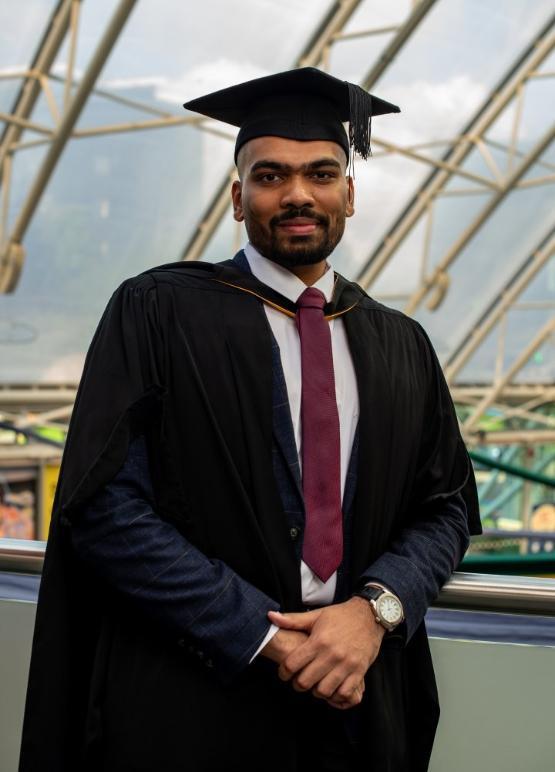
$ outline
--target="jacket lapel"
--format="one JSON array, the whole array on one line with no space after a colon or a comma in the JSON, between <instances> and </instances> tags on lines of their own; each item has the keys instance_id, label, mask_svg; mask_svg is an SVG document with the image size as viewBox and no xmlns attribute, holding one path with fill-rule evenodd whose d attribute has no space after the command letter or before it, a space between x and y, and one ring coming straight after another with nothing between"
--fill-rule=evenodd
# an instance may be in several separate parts
<instances>
[{"instance_id":1,"label":"jacket lapel","mask_svg":"<svg viewBox=\"0 0 555 772\"><path fill-rule=\"evenodd\" d=\"M297 493L302 503L303 497L300 467L285 378L283 370L279 346L270 328L270 333L272 341L272 399L273 411L272 424L273 436ZM240 250L229 264L237 268L252 279L253 277L251 269L243 250ZM275 293L272 298L282 304L281 296L277 298ZM255 289L255 284L250 281L248 287Z\"/></svg>"},{"instance_id":2,"label":"jacket lapel","mask_svg":"<svg viewBox=\"0 0 555 772\"><path fill-rule=\"evenodd\" d=\"M225 314L225 332L246 445L246 449L251 475L254 506L265 543L271 546L269 554L282 591L283 601L287 608L299 608L301 603L298 567L287 524L283 516L279 494L273 473L272 456L273 404L272 336L261 301L241 293L230 292Z\"/></svg>"},{"instance_id":3,"label":"jacket lapel","mask_svg":"<svg viewBox=\"0 0 555 772\"><path fill-rule=\"evenodd\" d=\"M273 418L272 425L274 439L290 475L292 482L301 501L303 500L302 484L300 467L286 384L280 354L279 345L272 334L272 365L273 387Z\"/></svg>"}]
</instances>

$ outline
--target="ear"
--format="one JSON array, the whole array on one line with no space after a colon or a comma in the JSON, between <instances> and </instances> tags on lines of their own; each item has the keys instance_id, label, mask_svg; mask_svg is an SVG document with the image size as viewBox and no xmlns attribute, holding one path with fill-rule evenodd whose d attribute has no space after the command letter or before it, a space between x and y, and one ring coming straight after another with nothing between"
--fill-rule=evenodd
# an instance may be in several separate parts
<instances>
[{"instance_id":1,"label":"ear","mask_svg":"<svg viewBox=\"0 0 555 772\"><path fill-rule=\"evenodd\" d=\"M348 192L346 210L346 217L352 217L355 211L354 204L354 184L352 176L348 176L347 179Z\"/></svg>"},{"instance_id":2,"label":"ear","mask_svg":"<svg viewBox=\"0 0 555 772\"><path fill-rule=\"evenodd\" d=\"M242 203L242 192L241 183L239 180L235 180L232 185L231 191L231 195L233 204L233 215L234 219L238 222L242 222L244 218Z\"/></svg>"}]
</instances>

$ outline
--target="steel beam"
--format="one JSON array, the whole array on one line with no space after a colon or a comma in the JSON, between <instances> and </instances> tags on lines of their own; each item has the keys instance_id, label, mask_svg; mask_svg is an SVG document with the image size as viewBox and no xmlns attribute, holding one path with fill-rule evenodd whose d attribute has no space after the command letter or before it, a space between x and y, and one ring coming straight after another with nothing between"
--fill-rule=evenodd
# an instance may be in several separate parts
<instances>
[{"instance_id":1,"label":"steel beam","mask_svg":"<svg viewBox=\"0 0 555 772\"><path fill-rule=\"evenodd\" d=\"M118 5L92 57L75 93L71 99L60 123L56 130L48 151L16 220L9 240L0 254L0 292L12 292L19 278L24 255L21 242L69 137L79 117L87 99L137 0L120 0Z\"/></svg>"},{"instance_id":2,"label":"steel beam","mask_svg":"<svg viewBox=\"0 0 555 772\"><path fill-rule=\"evenodd\" d=\"M61 461L62 451L54 447L37 443L22 445L0 445L0 463L4 463L12 461L16 461L20 464L41 460L56 463Z\"/></svg>"},{"instance_id":3,"label":"steel beam","mask_svg":"<svg viewBox=\"0 0 555 772\"><path fill-rule=\"evenodd\" d=\"M555 229L554 227L528 259L524 266L520 266L469 334L466 339L450 356L444 366L444 373L448 384L452 384L456 376L472 355L498 322L509 309L551 257L555 254Z\"/></svg>"},{"instance_id":4,"label":"steel beam","mask_svg":"<svg viewBox=\"0 0 555 772\"><path fill-rule=\"evenodd\" d=\"M476 407L475 411L463 422L463 430L467 434L476 429L477 424L483 414L495 401L503 389L526 364L534 353L555 331L555 318L551 318L543 326L504 374L495 382Z\"/></svg>"},{"instance_id":5,"label":"steel beam","mask_svg":"<svg viewBox=\"0 0 555 772\"><path fill-rule=\"evenodd\" d=\"M0 184L3 176L3 162L12 145L18 142L22 132L27 127L25 124L31 113L40 94L41 88L37 75L48 73L62 45L69 27L73 0L61 0L58 4L53 13L46 31L36 53L30 68L33 74L27 77L21 89L11 113L14 120L20 119L20 123L14 122L6 126L0 138Z\"/></svg>"},{"instance_id":6,"label":"steel beam","mask_svg":"<svg viewBox=\"0 0 555 772\"><path fill-rule=\"evenodd\" d=\"M467 446L472 447L486 445L513 445L517 444L538 445L551 444L555 442L555 430L509 430L505 431L479 432L467 434L463 430L463 437Z\"/></svg>"},{"instance_id":7,"label":"steel beam","mask_svg":"<svg viewBox=\"0 0 555 772\"><path fill-rule=\"evenodd\" d=\"M384 149L388 155L400 155L421 163L431 166L436 169L445 170L451 174L454 174L482 186L477 192L483 193L498 190L498 185L495 181L481 175L471 172L465 170L448 162L432 158L416 151L410 147L403 147L395 143L383 140L373 136L371 144L375 147L380 147Z\"/></svg>"},{"instance_id":8,"label":"steel beam","mask_svg":"<svg viewBox=\"0 0 555 772\"><path fill-rule=\"evenodd\" d=\"M329 11L326 17L316 30L305 46L294 67L302 67L315 66L320 62L324 55L325 50L336 35L341 32L353 14L361 3L361 0L337 0Z\"/></svg>"},{"instance_id":9,"label":"steel beam","mask_svg":"<svg viewBox=\"0 0 555 772\"><path fill-rule=\"evenodd\" d=\"M505 403L518 405L533 399L541 401L536 404L547 404L548 402L555 401L555 389L551 384L534 384L507 384L498 396L499 400L502 398ZM489 390L491 386L485 385L455 385L450 388L450 392L454 402L464 402L471 399L481 399Z\"/></svg>"},{"instance_id":10,"label":"steel beam","mask_svg":"<svg viewBox=\"0 0 555 772\"><path fill-rule=\"evenodd\" d=\"M395 35L379 56L377 60L361 81L361 87L369 91L391 63L423 19L435 4L436 0L419 0L419 2L415 3L410 13L404 22L398 28Z\"/></svg>"},{"instance_id":11,"label":"steel beam","mask_svg":"<svg viewBox=\"0 0 555 772\"><path fill-rule=\"evenodd\" d=\"M458 169L475 146L474 140L482 138L486 131L508 105L522 85L550 54L555 43L555 14L531 43L523 54L499 82L463 131L459 140L446 152L441 160ZM378 247L372 252L356 281L366 288L372 284L385 267L397 249L415 226L430 204L443 190L453 174L449 169L438 169L433 171L389 230Z\"/></svg>"},{"instance_id":12,"label":"steel beam","mask_svg":"<svg viewBox=\"0 0 555 772\"><path fill-rule=\"evenodd\" d=\"M412 295L404 310L406 314L412 315L424 299L443 277L450 266L473 237L512 190L516 184L526 173L538 158L550 145L555 137L555 124L553 124L531 150L522 159L512 172L505 178L504 182L490 198L482 209L438 263L430 277L426 279Z\"/></svg>"},{"instance_id":13,"label":"steel beam","mask_svg":"<svg viewBox=\"0 0 555 772\"><path fill-rule=\"evenodd\" d=\"M524 419L530 424L529 428L535 428L532 424L537 424L555 429L555 416L546 415L537 411L533 412L520 407L510 407L501 402L495 401L491 406L503 413L504 419L515 417Z\"/></svg>"}]
</instances>

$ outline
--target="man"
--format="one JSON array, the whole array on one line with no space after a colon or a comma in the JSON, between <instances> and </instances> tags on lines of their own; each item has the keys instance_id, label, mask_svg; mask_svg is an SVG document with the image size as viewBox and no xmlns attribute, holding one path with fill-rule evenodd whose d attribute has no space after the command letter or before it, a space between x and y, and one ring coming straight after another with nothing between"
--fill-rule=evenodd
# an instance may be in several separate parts
<instances>
[{"instance_id":1,"label":"man","mask_svg":"<svg viewBox=\"0 0 555 772\"><path fill-rule=\"evenodd\" d=\"M448 391L427 337L415 322L369 298L358 286L333 273L327 262L354 210L354 185L346 171L352 150L368 155L370 116L399 109L329 76L308 68L260 79L188 103L187 107L240 126L235 155L240 178L232 187L234 218L245 222L250 243L232 260L217 264L169 264L125 282L111 299L89 351L68 439L43 572L24 726L20 770L165 770L363 770L399 772L427 769L438 713L433 673L422 619L427 607L464 553L470 532L479 532L475 485ZM350 119L350 141L341 123Z\"/></svg>"}]
</instances>

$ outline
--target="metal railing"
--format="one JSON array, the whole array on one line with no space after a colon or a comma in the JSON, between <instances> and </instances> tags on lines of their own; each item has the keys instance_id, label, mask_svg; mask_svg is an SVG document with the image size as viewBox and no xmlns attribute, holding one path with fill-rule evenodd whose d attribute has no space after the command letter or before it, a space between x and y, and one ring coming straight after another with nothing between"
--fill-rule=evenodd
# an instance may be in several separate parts
<instances>
[{"instance_id":1,"label":"metal railing","mask_svg":"<svg viewBox=\"0 0 555 772\"><path fill-rule=\"evenodd\" d=\"M443 608L479 611L490 611L555 616L555 579L551 579L520 576L505 576L456 572L445 585L434 605ZM11 539L0 539L0 571L31 574L41 574L45 547L45 541L38 541Z\"/></svg>"},{"instance_id":2,"label":"metal railing","mask_svg":"<svg viewBox=\"0 0 555 772\"><path fill-rule=\"evenodd\" d=\"M46 541L39 541L18 539L0 538L0 571L17 573L32 574L40 574L42 571Z\"/></svg>"}]
</instances>

